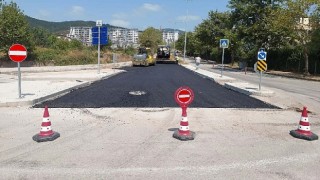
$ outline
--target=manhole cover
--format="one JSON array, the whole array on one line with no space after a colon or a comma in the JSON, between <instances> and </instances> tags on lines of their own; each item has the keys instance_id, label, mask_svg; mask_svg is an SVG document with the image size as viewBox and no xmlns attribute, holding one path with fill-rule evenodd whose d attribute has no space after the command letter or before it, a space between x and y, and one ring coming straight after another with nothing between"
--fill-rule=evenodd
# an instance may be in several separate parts
<instances>
[{"instance_id":1,"label":"manhole cover","mask_svg":"<svg viewBox=\"0 0 320 180\"><path fill-rule=\"evenodd\" d=\"M130 91L129 94L138 96L143 95L145 95L147 93L143 91Z\"/></svg>"}]
</instances>

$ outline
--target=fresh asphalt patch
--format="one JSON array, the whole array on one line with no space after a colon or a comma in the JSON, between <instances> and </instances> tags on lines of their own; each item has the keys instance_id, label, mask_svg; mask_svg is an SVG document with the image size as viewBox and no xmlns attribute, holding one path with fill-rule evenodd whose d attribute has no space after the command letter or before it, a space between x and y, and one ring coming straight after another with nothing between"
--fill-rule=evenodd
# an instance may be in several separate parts
<instances>
[{"instance_id":1,"label":"fresh asphalt patch","mask_svg":"<svg viewBox=\"0 0 320 180\"><path fill-rule=\"evenodd\" d=\"M174 94L177 89L182 86L188 86L194 91L194 100L189 107L196 108L265 108L278 109L278 107L272 105L253 98L249 96L227 89L215 82L207 78L201 76L176 64L157 64L156 66L144 67L127 67L121 68L127 72L106 79L94 82L89 86L73 90L69 93L63 96L36 105L33 107L43 107L47 105L51 108L92 108L115 107L150 108L179 107L174 99Z\"/></svg>"}]
</instances>

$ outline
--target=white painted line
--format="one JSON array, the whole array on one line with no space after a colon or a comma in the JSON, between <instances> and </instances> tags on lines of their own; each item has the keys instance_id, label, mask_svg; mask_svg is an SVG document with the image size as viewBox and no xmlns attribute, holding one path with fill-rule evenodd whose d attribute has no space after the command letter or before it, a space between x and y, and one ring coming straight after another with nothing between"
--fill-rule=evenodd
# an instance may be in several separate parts
<instances>
[{"instance_id":1,"label":"white painted line","mask_svg":"<svg viewBox=\"0 0 320 180\"><path fill-rule=\"evenodd\" d=\"M27 52L25 51L9 51L9 55L16 55L20 56L18 55L22 56L26 56L27 54Z\"/></svg>"}]
</instances>

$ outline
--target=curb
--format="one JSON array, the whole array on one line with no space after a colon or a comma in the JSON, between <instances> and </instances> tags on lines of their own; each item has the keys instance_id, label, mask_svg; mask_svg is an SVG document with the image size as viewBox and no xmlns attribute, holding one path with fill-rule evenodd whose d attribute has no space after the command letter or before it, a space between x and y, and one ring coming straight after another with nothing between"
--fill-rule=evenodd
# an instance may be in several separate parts
<instances>
[{"instance_id":1,"label":"curb","mask_svg":"<svg viewBox=\"0 0 320 180\"><path fill-rule=\"evenodd\" d=\"M85 83L75 86L71 87L66 89L49 95L34 99L34 100L21 101L15 102L8 102L0 103L0 107L9 107L26 106L32 106L34 105L42 102L67 93L72 90L75 89L87 86L91 84L93 82L85 82Z\"/></svg>"},{"instance_id":2,"label":"curb","mask_svg":"<svg viewBox=\"0 0 320 180\"><path fill-rule=\"evenodd\" d=\"M15 102L8 102L0 103L0 107L9 107L26 106L33 106L35 105L51 99L53 99L68 93L72 90L82 88L88 86L93 83L99 81L110 78L111 77L127 71L120 71L100 78L100 79L95 80L87 82L62 90L49 95L34 99L34 100L21 101Z\"/></svg>"},{"instance_id":3,"label":"curb","mask_svg":"<svg viewBox=\"0 0 320 180\"><path fill-rule=\"evenodd\" d=\"M72 71L91 70L95 70L97 69L97 65L95 64L91 64L89 65L83 65L63 66L50 66L30 67L22 67L21 69L21 73L26 73L26 72L30 73L49 72L55 72ZM100 67L100 71L101 69L102 68L111 68L109 69L117 68L125 66L130 66L132 62L130 61L126 62L115 63L105 64L101 64ZM18 70L14 67L15 68L0 68L0 74L16 74Z\"/></svg>"},{"instance_id":4,"label":"curb","mask_svg":"<svg viewBox=\"0 0 320 180\"><path fill-rule=\"evenodd\" d=\"M261 90L262 91L256 90L259 88L255 88L249 87L248 86L252 85L248 83L239 83L237 87L236 83L225 83L225 88L230 89L234 91L240 92L240 93L248 95L253 95L266 97L270 97L274 95L274 93L273 91L269 91ZM243 87L239 87L240 84L241 86L246 85Z\"/></svg>"},{"instance_id":5,"label":"curb","mask_svg":"<svg viewBox=\"0 0 320 180\"><path fill-rule=\"evenodd\" d=\"M235 79L233 78L218 79L214 77L211 77L207 75L201 73L194 69L194 70L191 68L189 68L185 65L178 64L181 66L189 70L202 77L208 78L223 86L228 89L244 94L249 95L254 95L258 96L269 97L274 95L274 92L269 90L258 91L257 88L253 87L253 85L245 82L234 83ZM206 70L200 69L203 71L208 71ZM208 72L210 72L209 70Z\"/></svg>"}]
</instances>

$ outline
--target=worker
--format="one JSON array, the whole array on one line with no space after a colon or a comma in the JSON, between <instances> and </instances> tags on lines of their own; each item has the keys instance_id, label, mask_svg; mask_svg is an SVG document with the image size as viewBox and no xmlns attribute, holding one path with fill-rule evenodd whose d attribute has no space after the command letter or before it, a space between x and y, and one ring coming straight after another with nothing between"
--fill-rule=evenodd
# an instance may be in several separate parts
<instances>
[{"instance_id":1,"label":"worker","mask_svg":"<svg viewBox=\"0 0 320 180\"><path fill-rule=\"evenodd\" d=\"M196 70L200 69L199 68L200 63L201 61L201 59L198 55L195 59L196 65Z\"/></svg>"}]
</instances>

